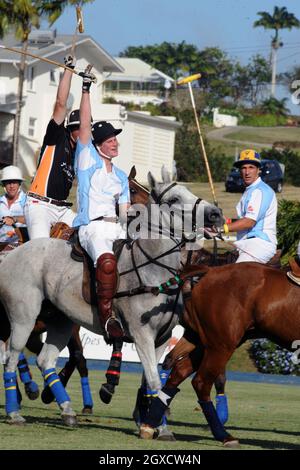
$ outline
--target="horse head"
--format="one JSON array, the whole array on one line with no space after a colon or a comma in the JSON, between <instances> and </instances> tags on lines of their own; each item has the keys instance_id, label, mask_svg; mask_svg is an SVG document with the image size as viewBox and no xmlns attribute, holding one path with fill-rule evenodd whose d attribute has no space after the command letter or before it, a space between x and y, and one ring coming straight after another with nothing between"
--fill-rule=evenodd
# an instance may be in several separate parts
<instances>
[{"instance_id":1,"label":"horse head","mask_svg":"<svg viewBox=\"0 0 300 470\"><path fill-rule=\"evenodd\" d=\"M224 222L222 211L214 205L200 198L198 198L193 194L184 186L172 181L169 172L164 168L162 171L162 182L158 183L150 171L148 174L148 181L150 189L150 196L148 204L159 206L160 211L166 215L166 219L172 217L172 223L174 227L181 227L182 232L190 238L192 233L199 231L205 227L209 227L213 226L220 227Z\"/></svg>"}]
</instances>

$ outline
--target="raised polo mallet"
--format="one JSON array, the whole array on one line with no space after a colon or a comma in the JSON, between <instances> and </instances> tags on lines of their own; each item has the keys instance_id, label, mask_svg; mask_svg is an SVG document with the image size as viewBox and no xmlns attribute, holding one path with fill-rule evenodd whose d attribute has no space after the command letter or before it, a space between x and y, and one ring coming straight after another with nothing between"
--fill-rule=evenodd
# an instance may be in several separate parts
<instances>
[{"instance_id":1,"label":"raised polo mallet","mask_svg":"<svg viewBox=\"0 0 300 470\"><path fill-rule=\"evenodd\" d=\"M214 204L217 206L218 205L216 197L212 178L208 160L201 132L199 121L197 114L195 102L191 84L193 81L197 80L201 77L201 73L197 73L184 78L177 81L177 85L187 84L189 89L190 96L194 113L196 123L200 141L200 144L205 164L209 182L211 190L213 197Z\"/></svg>"},{"instance_id":2,"label":"raised polo mallet","mask_svg":"<svg viewBox=\"0 0 300 470\"><path fill-rule=\"evenodd\" d=\"M2 45L0 45L0 49L4 49L18 54L29 56L36 59L52 64L70 71L71 72L80 76L85 72L80 72L56 61L49 59L33 54L29 52L28 51L24 52L21 50L9 47ZM93 77L92 80L95 84L97 81L96 77Z\"/></svg>"},{"instance_id":3,"label":"raised polo mallet","mask_svg":"<svg viewBox=\"0 0 300 470\"><path fill-rule=\"evenodd\" d=\"M82 10L80 6L78 5L77 4L76 9L77 23L77 27L79 32L82 33L84 32L84 26Z\"/></svg>"},{"instance_id":4,"label":"raised polo mallet","mask_svg":"<svg viewBox=\"0 0 300 470\"><path fill-rule=\"evenodd\" d=\"M81 7L78 4L76 7L76 19L77 19L75 31L72 40L71 55L74 56L75 54L75 50L77 35L78 31L79 33L83 33L84 32L84 28L83 15Z\"/></svg>"}]
</instances>

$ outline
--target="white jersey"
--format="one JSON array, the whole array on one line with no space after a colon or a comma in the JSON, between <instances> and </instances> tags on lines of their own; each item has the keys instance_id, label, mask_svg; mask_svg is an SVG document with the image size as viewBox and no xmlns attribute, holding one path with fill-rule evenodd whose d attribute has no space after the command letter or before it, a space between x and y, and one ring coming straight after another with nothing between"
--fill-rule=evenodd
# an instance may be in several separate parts
<instances>
[{"instance_id":1,"label":"white jersey","mask_svg":"<svg viewBox=\"0 0 300 470\"><path fill-rule=\"evenodd\" d=\"M277 245L276 229L277 207L277 201L275 193L272 188L262 181L260 177L256 181L246 188L241 199L236 207L238 218L242 218L246 217L257 222L251 229L247 230L239 231L237 235L237 240L255 238L259 238L275 245Z\"/></svg>"},{"instance_id":2,"label":"white jersey","mask_svg":"<svg viewBox=\"0 0 300 470\"><path fill-rule=\"evenodd\" d=\"M83 145L78 139L75 158L75 169L78 180L77 203L78 201L78 214L73 223L73 226L87 225L92 221L100 217L116 217L116 204L126 204L130 203L129 186L127 175L113 164L111 172L107 172L106 167L91 141L87 145Z\"/></svg>"},{"instance_id":3,"label":"white jersey","mask_svg":"<svg viewBox=\"0 0 300 470\"><path fill-rule=\"evenodd\" d=\"M8 205L8 201L6 195L0 196L0 220L4 217L13 217L24 216L24 207L26 199L26 194L20 189L17 200L12 203L10 207ZM14 243L18 241L18 236L15 231L14 227L7 225L3 225L0 229L0 243ZM25 227L24 224L17 223L16 226L19 227Z\"/></svg>"}]
</instances>

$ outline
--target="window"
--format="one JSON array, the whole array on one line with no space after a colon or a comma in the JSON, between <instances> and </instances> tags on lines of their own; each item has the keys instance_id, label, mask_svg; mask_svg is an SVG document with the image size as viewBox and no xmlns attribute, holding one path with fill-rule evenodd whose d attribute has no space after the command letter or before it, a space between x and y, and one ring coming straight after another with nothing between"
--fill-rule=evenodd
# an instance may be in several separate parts
<instances>
[{"instance_id":1,"label":"window","mask_svg":"<svg viewBox=\"0 0 300 470\"><path fill-rule=\"evenodd\" d=\"M28 89L30 90L34 90L34 67L29 67L28 70Z\"/></svg>"},{"instance_id":2,"label":"window","mask_svg":"<svg viewBox=\"0 0 300 470\"><path fill-rule=\"evenodd\" d=\"M108 81L104 82L104 87L106 92L115 91L118 89L118 82L111 81Z\"/></svg>"},{"instance_id":3,"label":"window","mask_svg":"<svg viewBox=\"0 0 300 470\"><path fill-rule=\"evenodd\" d=\"M119 82L119 91L130 91L131 89L131 87L132 83L128 81L123 81L125 82L121 81L123 82Z\"/></svg>"},{"instance_id":4,"label":"window","mask_svg":"<svg viewBox=\"0 0 300 470\"><path fill-rule=\"evenodd\" d=\"M29 120L28 134L30 137L34 137L35 133L36 119L37 118L30 117Z\"/></svg>"}]
</instances>

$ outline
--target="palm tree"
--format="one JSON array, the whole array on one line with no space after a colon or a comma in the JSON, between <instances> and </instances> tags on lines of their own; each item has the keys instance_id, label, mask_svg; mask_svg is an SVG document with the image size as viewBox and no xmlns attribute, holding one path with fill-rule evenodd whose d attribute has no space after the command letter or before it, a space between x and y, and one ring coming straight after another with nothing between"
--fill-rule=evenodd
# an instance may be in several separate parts
<instances>
[{"instance_id":1,"label":"palm tree","mask_svg":"<svg viewBox=\"0 0 300 470\"><path fill-rule=\"evenodd\" d=\"M271 114L279 116L286 116L290 112L289 111L286 105L287 98L282 98L284 99L279 100L272 96L271 97L263 101L260 106L261 111Z\"/></svg>"},{"instance_id":2,"label":"palm tree","mask_svg":"<svg viewBox=\"0 0 300 470\"><path fill-rule=\"evenodd\" d=\"M275 32L271 42L271 55L272 73L271 92L271 96L275 96L276 76L276 68L277 50L284 45L279 38L279 31L282 29L288 29L290 30L294 27L300 28L300 21L296 18L294 14L288 12L286 7L279 7L275 6L274 8L273 15L263 11L256 13L262 17L254 23L254 27L263 27L266 29L273 29Z\"/></svg>"},{"instance_id":3,"label":"palm tree","mask_svg":"<svg viewBox=\"0 0 300 470\"><path fill-rule=\"evenodd\" d=\"M16 111L14 123L13 138L13 164L18 166L18 156L21 113L23 95L23 87L25 75L26 63L26 52L28 48L28 36L33 28L39 28L42 19L47 19L50 26L58 19L67 5L76 5L94 1L95 0L64 0L60 1L56 0L0 0L1 17L0 18L0 37L1 39L10 28L14 29L16 38L22 42L21 57L19 67L19 75L17 96Z\"/></svg>"}]
</instances>

